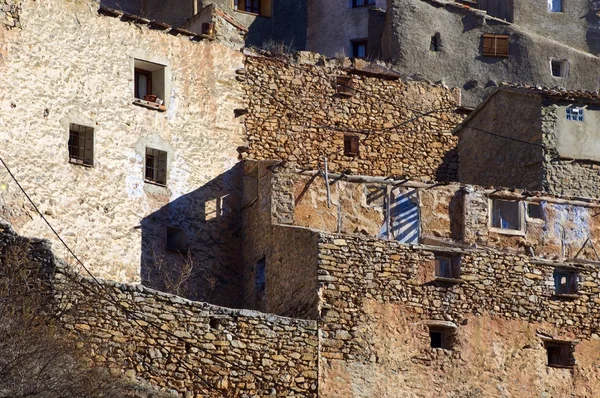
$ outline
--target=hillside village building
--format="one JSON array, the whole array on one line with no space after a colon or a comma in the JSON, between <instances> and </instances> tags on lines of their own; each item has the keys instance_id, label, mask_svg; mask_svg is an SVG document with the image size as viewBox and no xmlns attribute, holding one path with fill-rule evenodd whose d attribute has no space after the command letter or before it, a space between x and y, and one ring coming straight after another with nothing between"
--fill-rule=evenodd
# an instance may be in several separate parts
<instances>
[{"instance_id":1,"label":"hillside village building","mask_svg":"<svg viewBox=\"0 0 600 398\"><path fill-rule=\"evenodd\" d=\"M596 94L502 85L487 102L465 119L462 90L399 73L382 65L347 59L332 60L312 53L275 57L256 51L237 51L247 32L223 7L207 5L183 28L88 1L0 0L0 109L0 155L41 213L37 212L5 168L0 171L0 260L13 244L26 242L34 274L48 283L49 303L70 333L88 342L91 362L121 376L177 392L180 396L383 397L414 396L471 397L586 397L599 395L600 220L600 200L590 181L597 177L593 149L572 137L594 137ZM99 280L89 278L43 221L47 220ZM189 264L193 265L184 290L171 289ZM191 30L212 23L204 33Z\"/></svg>"}]
</instances>

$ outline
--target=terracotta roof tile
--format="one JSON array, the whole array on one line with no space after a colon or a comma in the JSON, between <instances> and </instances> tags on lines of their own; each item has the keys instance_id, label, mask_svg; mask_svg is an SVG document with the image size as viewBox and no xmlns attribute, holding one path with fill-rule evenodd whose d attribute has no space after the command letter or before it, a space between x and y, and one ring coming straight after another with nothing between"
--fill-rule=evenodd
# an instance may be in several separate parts
<instances>
[{"instance_id":1,"label":"terracotta roof tile","mask_svg":"<svg viewBox=\"0 0 600 398\"><path fill-rule=\"evenodd\" d=\"M549 97L561 99L565 100L580 101L584 100L585 101L600 102L600 94L596 91L574 90L570 90L560 87L555 87L551 88L542 86L537 86L509 83L502 83L499 89L504 90L520 92L543 95Z\"/></svg>"}]
</instances>

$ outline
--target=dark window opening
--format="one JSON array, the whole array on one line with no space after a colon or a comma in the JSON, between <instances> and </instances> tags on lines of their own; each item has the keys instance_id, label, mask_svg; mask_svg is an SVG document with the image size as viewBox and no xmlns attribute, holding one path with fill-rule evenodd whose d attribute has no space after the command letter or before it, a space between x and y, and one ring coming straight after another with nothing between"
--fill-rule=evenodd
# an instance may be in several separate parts
<instances>
[{"instance_id":1,"label":"dark window opening","mask_svg":"<svg viewBox=\"0 0 600 398\"><path fill-rule=\"evenodd\" d=\"M533 219L543 219L543 212L542 205L539 203L528 203L527 206L527 212L528 218Z\"/></svg>"},{"instance_id":2,"label":"dark window opening","mask_svg":"<svg viewBox=\"0 0 600 398\"><path fill-rule=\"evenodd\" d=\"M437 278L452 279L460 279L460 270L461 258L458 256L440 256L436 255L435 260L435 275Z\"/></svg>"},{"instance_id":3,"label":"dark window opening","mask_svg":"<svg viewBox=\"0 0 600 398\"><path fill-rule=\"evenodd\" d=\"M566 270L555 269L553 274L554 280L555 294L560 295L572 295L578 293L578 282L579 276L578 272Z\"/></svg>"},{"instance_id":4,"label":"dark window opening","mask_svg":"<svg viewBox=\"0 0 600 398\"><path fill-rule=\"evenodd\" d=\"M439 32L437 32L431 37L430 46L430 51L436 52L441 51L441 36Z\"/></svg>"},{"instance_id":5,"label":"dark window opening","mask_svg":"<svg viewBox=\"0 0 600 398\"><path fill-rule=\"evenodd\" d=\"M451 328L437 327L429 327L430 345L431 348L437 348L450 350L454 347L455 343L455 330Z\"/></svg>"},{"instance_id":6,"label":"dark window opening","mask_svg":"<svg viewBox=\"0 0 600 398\"><path fill-rule=\"evenodd\" d=\"M150 148L146 148L146 150L145 181L161 185L166 185L167 165L167 152L156 149Z\"/></svg>"},{"instance_id":7,"label":"dark window opening","mask_svg":"<svg viewBox=\"0 0 600 398\"><path fill-rule=\"evenodd\" d=\"M152 73L148 71L137 68L135 68L135 97L140 99L144 99L149 96L153 95L152 88Z\"/></svg>"},{"instance_id":8,"label":"dark window opening","mask_svg":"<svg viewBox=\"0 0 600 398\"><path fill-rule=\"evenodd\" d=\"M182 252L187 252L187 241L185 233L182 229L174 227L167 227L167 250Z\"/></svg>"},{"instance_id":9,"label":"dark window opening","mask_svg":"<svg viewBox=\"0 0 600 398\"><path fill-rule=\"evenodd\" d=\"M367 41L365 40L353 40L352 43L352 57L359 58L366 58L367 54Z\"/></svg>"},{"instance_id":10,"label":"dark window opening","mask_svg":"<svg viewBox=\"0 0 600 398\"><path fill-rule=\"evenodd\" d=\"M134 96L136 100L143 100L154 104L154 108L158 109L165 103L167 95L166 80L168 76L165 71L166 66L146 61L135 59L134 62ZM134 101L138 103L140 101Z\"/></svg>"},{"instance_id":11,"label":"dark window opening","mask_svg":"<svg viewBox=\"0 0 600 398\"><path fill-rule=\"evenodd\" d=\"M264 302L264 298L266 287L266 257L262 257L255 265L255 291L258 304Z\"/></svg>"},{"instance_id":12,"label":"dark window opening","mask_svg":"<svg viewBox=\"0 0 600 398\"><path fill-rule=\"evenodd\" d=\"M271 0L234 0L233 4L234 10L246 12L263 16L271 16Z\"/></svg>"},{"instance_id":13,"label":"dark window opening","mask_svg":"<svg viewBox=\"0 0 600 398\"><path fill-rule=\"evenodd\" d=\"M509 57L509 35L483 34L482 45L483 45L482 52L483 56L490 57Z\"/></svg>"},{"instance_id":14,"label":"dark window opening","mask_svg":"<svg viewBox=\"0 0 600 398\"><path fill-rule=\"evenodd\" d=\"M551 73L553 77L567 77L568 73L569 65L567 60L560 60L552 59L550 62L551 69Z\"/></svg>"},{"instance_id":15,"label":"dark window opening","mask_svg":"<svg viewBox=\"0 0 600 398\"><path fill-rule=\"evenodd\" d=\"M347 156L358 156L359 152L359 138L358 136L350 135L344 135L344 155Z\"/></svg>"},{"instance_id":16,"label":"dark window opening","mask_svg":"<svg viewBox=\"0 0 600 398\"><path fill-rule=\"evenodd\" d=\"M374 5L376 4L376 0L352 0L352 6L353 8L365 6Z\"/></svg>"},{"instance_id":17,"label":"dark window opening","mask_svg":"<svg viewBox=\"0 0 600 398\"><path fill-rule=\"evenodd\" d=\"M69 130L69 139L68 143L69 157L69 162L82 165L89 166L93 166L93 148L94 130L93 128L75 124L71 124Z\"/></svg>"},{"instance_id":18,"label":"dark window opening","mask_svg":"<svg viewBox=\"0 0 600 398\"><path fill-rule=\"evenodd\" d=\"M565 341L557 341L554 340L545 342L545 347L547 351L548 366L557 367L571 367L575 366L576 361L574 355L575 349L575 345L573 342Z\"/></svg>"}]
</instances>

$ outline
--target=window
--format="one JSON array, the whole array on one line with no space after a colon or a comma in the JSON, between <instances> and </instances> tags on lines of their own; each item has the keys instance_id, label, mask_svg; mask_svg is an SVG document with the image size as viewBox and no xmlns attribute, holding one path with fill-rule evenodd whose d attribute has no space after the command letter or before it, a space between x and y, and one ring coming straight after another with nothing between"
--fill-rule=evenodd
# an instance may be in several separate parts
<instances>
[{"instance_id":1,"label":"window","mask_svg":"<svg viewBox=\"0 0 600 398\"><path fill-rule=\"evenodd\" d=\"M482 55L488 57L509 57L509 35L484 34L482 39L483 44L483 48Z\"/></svg>"},{"instance_id":2,"label":"window","mask_svg":"<svg viewBox=\"0 0 600 398\"><path fill-rule=\"evenodd\" d=\"M441 36L439 32L437 32L431 37L430 46L430 51L435 52L437 52L441 50Z\"/></svg>"},{"instance_id":3,"label":"window","mask_svg":"<svg viewBox=\"0 0 600 398\"><path fill-rule=\"evenodd\" d=\"M443 279L460 279L460 268L461 258L458 256L451 256L435 255L435 277Z\"/></svg>"},{"instance_id":4,"label":"window","mask_svg":"<svg viewBox=\"0 0 600 398\"><path fill-rule=\"evenodd\" d=\"M355 85L354 80L351 76L337 76L336 81L336 90L338 95L349 97L353 96L355 94L355 90L354 85Z\"/></svg>"},{"instance_id":5,"label":"window","mask_svg":"<svg viewBox=\"0 0 600 398\"><path fill-rule=\"evenodd\" d=\"M450 327L430 325L429 327L430 347L435 348L450 350L454 347L455 343L456 337L455 329Z\"/></svg>"},{"instance_id":6,"label":"window","mask_svg":"<svg viewBox=\"0 0 600 398\"><path fill-rule=\"evenodd\" d=\"M146 148L146 154L145 177L146 182L154 183L161 185L166 185L167 156L167 152L151 148Z\"/></svg>"},{"instance_id":7,"label":"window","mask_svg":"<svg viewBox=\"0 0 600 398\"><path fill-rule=\"evenodd\" d=\"M149 62L135 59L134 78L134 97L138 100L142 100L158 106L162 105L165 101L166 96L165 85L165 66Z\"/></svg>"},{"instance_id":8,"label":"window","mask_svg":"<svg viewBox=\"0 0 600 398\"><path fill-rule=\"evenodd\" d=\"M70 124L69 133L68 149L69 151L69 162L87 166L93 166L93 152L94 130L93 128L75 124Z\"/></svg>"},{"instance_id":9,"label":"window","mask_svg":"<svg viewBox=\"0 0 600 398\"><path fill-rule=\"evenodd\" d=\"M527 203L527 217L530 219L543 219L543 212L542 205L539 203Z\"/></svg>"},{"instance_id":10,"label":"window","mask_svg":"<svg viewBox=\"0 0 600 398\"><path fill-rule=\"evenodd\" d=\"M358 156L359 152L359 138L358 136L350 135L344 135L344 155L347 156Z\"/></svg>"},{"instance_id":11,"label":"window","mask_svg":"<svg viewBox=\"0 0 600 398\"><path fill-rule=\"evenodd\" d=\"M563 11L563 7L562 0L548 0L548 11L551 12L561 12Z\"/></svg>"},{"instance_id":12,"label":"window","mask_svg":"<svg viewBox=\"0 0 600 398\"><path fill-rule=\"evenodd\" d=\"M567 108L566 109L566 119L570 121L576 121L583 122L584 120L584 109L579 107L569 107Z\"/></svg>"},{"instance_id":13,"label":"window","mask_svg":"<svg viewBox=\"0 0 600 398\"><path fill-rule=\"evenodd\" d=\"M351 44L352 46L352 57L359 58L366 58L367 54L367 41L365 40L352 40Z\"/></svg>"},{"instance_id":14,"label":"window","mask_svg":"<svg viewBox=\"0 0 600 398\"><path fill-rule=\"evenodd\" d=\"M263 256L255 265L255 290L257 301L261 304L264 300L266 285L266 260Z\"/></svg>"},{"instance_id":15,"label":"window","mask_svg":"<svg viewBox=\"0 0 600 398\"><path fill-rule=\"evenodd\" d=\"M568 69L569 69L567 60L561 60L551 59L550 61L551 73L553 77L567 77L568 73Z\"/></svg>"},{"instance_id":16,"label":"window","mask_svg":"<svg viewBox=\"0 0 600 398\"><path fill-rule=\"evenodd\" d=\"M185 233L182 229L175 227L169 226L171 227L167 227L167 250L182 252L187 252L187 241Z\"/></svg>"},{"instance_id":17,"label":"window","mask_svg":"<svg viewBox=\"0 0 600 398\"><path fill-rule=\"evenodd\" d=\"M507 231L523 231L524 229L522 203L518 201L513 201L496 199L492 199L491 204L491 227L494 228Z\"/></svg>"},{"instance_id":18,"label":"window","mask_svg":"<svg viewBox=\"0 0 600 398\"><path fill-rule=\"evenodd\" d=\"M271 0L233 0L233 6L234 10L239 11L246 12L263 16L271 16Z\"/></svg>"},{"instance_id":19,"label":"window","mask_svg":"<svg viewBox=\"0 0 600 398\"><path fill-rule=\"evenodd\" d=\"M574 271L567 270L555 269L553 274L554 280L555 295L576 295L578 291L578 282L579 276L578 272Z\"/></svg>"},{"instance_id":20,"label":"window","mask_svg":"<svg viewBox=\"0 0 600 398\"><path fill-rule=\"evenodd\" d=\"M547 365L553 367L565 367L572 368L576 363L574 355L576 342L553 340L548 340L544 342L547 353L547 358L548 360Z\"/></svg>"},{"instance_id":21,"label":"window","mask_svg":"<svg viewBox=\"0 0 600 398\"><path fill-rule=\"evenodd\" d=\"M352 0L352 6L353 8L365 6L373 5L377 4L375 0Z\"/></svg>"}]
</instances>

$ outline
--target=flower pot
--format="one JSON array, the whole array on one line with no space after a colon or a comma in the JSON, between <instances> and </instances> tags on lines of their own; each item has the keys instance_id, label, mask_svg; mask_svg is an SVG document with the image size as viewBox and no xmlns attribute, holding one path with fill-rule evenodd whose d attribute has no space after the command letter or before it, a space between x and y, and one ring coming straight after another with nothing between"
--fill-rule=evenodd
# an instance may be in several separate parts
<instances>
[{"instance_id":1,"label":"flower pot","mask_svg":"<svg viewBox=\"0 0 600 398\"><path fill-rule=\"evenodd\" d=\"M144 100L151 102L155 102L157 98L157 97L158 96L154 95L149 94L144 96Z\"/></svg>"}]
</instances>

